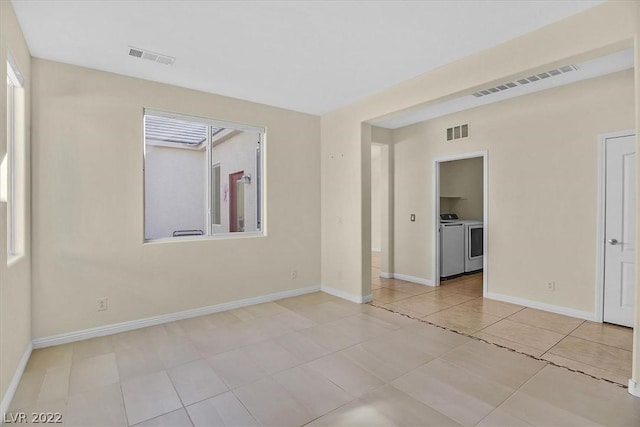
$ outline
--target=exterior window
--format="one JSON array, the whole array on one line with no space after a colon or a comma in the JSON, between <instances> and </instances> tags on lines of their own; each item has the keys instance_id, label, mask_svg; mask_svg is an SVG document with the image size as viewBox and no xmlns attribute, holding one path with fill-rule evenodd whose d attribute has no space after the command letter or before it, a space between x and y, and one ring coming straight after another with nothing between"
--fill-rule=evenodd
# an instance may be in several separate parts
<instances>
[{"instance_id":1,"label":"exterior window","mask_svg":"<svg viewBox=\"0 0 640 427\"><path fill-rule=\"evenodd\" d=\"M10 56L7 66L7 150L1 165L2 184L0 190L0 198L7 203L7 240L8 262L24 254L25 218L25 157L24 153L25 127L23 78L14 62Z\"/></svg>"},{"instance_id":2,"label":"exterior window","mask_svg":"<svg viewBox=\"0 0 640 427\"><path fill-rule=\"evenodd\" d=\"M151 240L190 236L210 236L262 232L261 186L262 157L255 158L263 141L264 129L194 117L155 111L145 110L144 121L144 136L145 164L144 170L145 212L145 240Z\"/></svg>"}]
</instances>

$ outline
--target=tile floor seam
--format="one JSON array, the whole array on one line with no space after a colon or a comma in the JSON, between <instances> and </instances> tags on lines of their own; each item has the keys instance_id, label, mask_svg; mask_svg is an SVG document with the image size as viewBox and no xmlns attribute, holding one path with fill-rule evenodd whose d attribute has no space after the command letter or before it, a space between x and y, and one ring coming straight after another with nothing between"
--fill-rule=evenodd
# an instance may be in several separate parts
<instances>
[{"instance_id":1,"label":"tile floor seam","mask_svg":"<svg viewBox=\"0 0 640 427\"><path fill-rule=\"evenodd\" d=\"M124 399L124 393L122 387L122 382L118 380L118 386L120 390L120 396L121 396L124 415L125 417L126 425L128 426L132 425L129 422L129 417ZM68 395L67 397L67 403L68 401ZM67 405L68 407L68 402Z\"/></svg>"},{"instance_id":2,"label":"tile floor seam","mask_svg":"<svg viewBox=\"0 0 640 427\"><path fill-rule=\"evenodd\" d=\"M191 423L191 425L195 427L196 424L195 423L191 416L186 406L185 408L183 405L183 409L186 414L187 417Z\"/></svg>"},{"instance_id":3,"label":"tile floor seam","mask_svg":"<svg viewBox=\"0 0 640 427\"><path fill-rule=\"evenodd\" d=\"M224 391L223 391L214 395L203 398L187 405L186 406L183 402L182 407L185 409L190 406L201 403L205 401L221 395L233 390L229 389ZM161 415L165 415L168 413L176 411L174 410L173 410ZM180 398L179 394L178 397ZM182 404L182 399L181 402Z\"/></svg>"},{"instance_id":4,"label":"tile floor seam","mask_svg":"<svg viewBox=\"0 0 640 427\"><path fill-rule=\"evenodd\" d=\"M528 307L521 306L521 308L515 312L510 314L510 315L503 318L505 319L510 316L513 315L514 315L526 309ZM480 297L483 298L485 297Z\"/></svg>"},{"instance_id":5,"label":"tile floor seam","mask_svg":"<svg viewBox=\"0 0 640 427\"><path fill-rule=\"evenodd\" d=\"M312 415L313 414L302 401L299 400L276 378L275 379L275 375L270 375L272 380L277 384L298 404ZM320 376L335 385L342 390L349 396L352 397L348 392L338 385L334 383L330 379L325 377L325 376L318 372ZM287 369L287 370L296 368L302 366L298 364L298 366ZM320 417L326 415L326 413L320 416ZM352 401L346 402L348 403ZM280 371L283 372L285 371ZM331 412L333 411L328 411Z\"/></svg>"},{"instance_id":6,"label":"tile floor seam","mask_svg":"<svg viewBox=\"0 0 640 427\"><path fill-rule=\"evenodd\" d=\"M500 319L488 325L483 328L480 329L473 332L474 334L477 333L481 332L495 324L503 320L504 320L504 318L500 318ZM499 317L501 316L497 316L495 317ZM488 314L490 313L485 313Z\"/></svg>"},{"instance_id":7,"label":"tile floor seam","mask_svg":"<svg viewBox=\"0 0 640 427\"><path fill-rule=\"evenodd\" d=\"M179 394L177 389L167 369L165 369L166 374L169 379L178 398L182 406L182 408L186 413L192 425L195 426L195 422L192 419L186 407L190 405L185 405L180 394ZM202 400L197 402L193 402L191 405L199 403L224 393L224 391L213 396L210 396ZM217 374L213 368L205 361L207 360L202 358L199 360L203 360L214 372L217 377ZM154 418L158 418L162 416L171 413L177 410L173 410L166 413L162 414ZM231 390L225 382L220 378L220 379L230 391ZM194 361L189 361L191 362L186 362L181 365L176 366L181 366ZM145 420L141 422L149 421L150 420Z\"/></svg>"},{"instance_id":8,"label":"tile floor seam","mask_svg":"<svg viewBox=\"0 0 640 427\"><path fill-rule=\"evenodd\" d=\"M559 342L543 354L539 357L542 357L548 353L551 356L555 356L563 358L584 365L591 366L598 369L612 374L617 375L625 376L627 374L618 372L599 366L593 366L588 363L563 355L550 352L561 342ZM581 339L603 346L619 350L625 351L631 353L630 351L611 346L597 342L584 339L579 337L571 336L571 338L577 339ZM606 380L605 378L601 378L597 377L587 374L595 378L600 379ZM610 381L616 384L620 384L614 381ZM564 367L570 369L572 368ZM576 372L581 372L580 370Z\"/></svg>"},{"instance_id":9,"label":"tile floor seam","mask_svg":"<svg viewBox=\"0 0 640 427\"><path fill-rule=\"evenodd\" d=\"M434 312L427 314L424 315L424 317L430 316L441 312L460 305L470 301L472 301L473 300L469 300L460 303L445 307ZM394 303L398 301L402 301L406 299L413 298L421 295L413 295L408 298L392 301L393 302L384 303L382 304L387 304L394 305ZM384 308L384 307L376 305L375 306L375 301L370 301L372 302L367 303L378 308ZM403 313L391 311L398 314L402 314ZM414 319L416 318L413 318L409 316L410 318ZM462 294L458 294L456 295L460 295ZM505 319L500 319L503 320Z\"/></svg>"},{"instance_id":10,"label":"tile floor seam","mask_svg":"<svg viewBox=\"0 0 640 427\"><path fill-rule=\"evenodd\" d=\"M402 301L407 299L415 297L417 295L406 295L408 296L403 298L397 299L395 299L387 302L383 302L386 303L391 304L398 301ZM384 288L387 289L389 288Z\"/></svg>"},{"instance_id":11,"label":"tile floor seam","mask_svg":"<svg viewBox=\"0 0 640 427\"><path fill-rule=\"evenodd\" d=\"M478 337L471 335L459 332L449 328L432 323L424 319L420 318L417 319L403 313L394 311L388 308L377 306L377 307L424 323L473 339L479 341L523 355L536 360L544 362L551 365L587 376L596 380L604 381L612 384L624 389L628 389L628 385L620 384L614 381L604 378L600 378L582 371L563 366L551 361L543 359L495 343L490 342Z\"/></svg>"},{"instance_id":12,"label":"tile floor seam","mask_svg":"<svg viewBox=\"0 0 640 427\"><path fill-rule=\"evenodd\" d=\"M593 343L613 348L629 352L631 352L631 350L618 346L605 343L591 339L579 336L569 334L567 337L571 336L570 337L584 340Z\"/></svg>"},{"instance_id":13,"label":"tile floor seam","mask_svg":"<svg viewBox=\"0 0 640 427\"><path fill-rule=\"evenodd\" d=\"M583 321L568 333L565 335L567 336L571 335L574 332L588 321L584 320Z\"/></svg>"},{"instance_id":14,"label":"tile floor seam","mask_svg":"<svg viewBox=\"0 0 640 427\"><path fill-rule=\"evenodd\" d=\"M253 414L241 399L235 394L234 390L230 389L229 392L233 393L232 394L235 398L242 406L247 412L256 422L260 423L260 422L257 417ZM253 382L257 382L259 380L257 380ZM195 427L195 423L193 423L194 425Z\"/></svg>"},{"instance_id":15,"label":"tile floor seam","mask_svg":"<svg viewBox=\"0 0 640 427\"><path fill-rule=\"evenodd\" d=\"M346 389L342 387L331 379L325 376L320 372L312 368L311 368L328 381L333 384L340 389L345 393L350 396L355 397L351 401L358 399L359 397L351 395ZM346 356L342 356L355 365L360 368L366 371L382 381L384 381L371 372ZM354 345L337 351L331 354L336 354L348 348L354 347L359 344ZM331 356L330 355L322 356L324 357Z\"/></svg>"},{"instance_id":16,"label":"tile floor seam","mask_svg":"<svg viewBox=\"0 0 640 427\"><path fill-rule=\"evenodd\" d=\"M355 398L337 407L330 411L311 420L306 423L302 424L301 427L302 427L306 426L323 417L345 406L350 404L355 401L359 399L360 398Z\"/></svg>"},{"instance_id":17,"label":"tile floor seam","mask_svg":"<svg viewBox=\"0 0 640 427\"><path fill-rule=\"evenodd\" d=\"M569 333L565 334L564 332L560 332L556 330L550 329L542 326L534 325L520 321L512 319L510 318L513 316L517 314L518 313L514 313L502 320L508 320L512 322L520 324L541 329L563 335L567 336ZM575 328L570 332L572 332L580 326L586 321L581 319L581 323ZM531 308L529 307L524 307L524 309ZM552 314L557 314L555 313L549 313ZM521 309L519 312L522 311ZM563 316L565 315L560 315ZM568 317L570 316L565 316Z\"/></svg>"},{"instance_id":18,"label":"tile floor seam","mask_svg":"<svg viewBox=\"0 0 640 427\"><path fill-rule=\"evenodd\" d=\"M577 339L590 342L598 345L631 353L632 351L616 346L604 343L586 338L568 334L562 340L555 344L548 350L542 355L544 355L549 352L558 345L566 338L571 337L569 338ZM599 368L602 369L604 368Z\"/></svg>"},{"instance_id":19,"label":"tile floor seam","mask_svg":"<svg viewBox=\"0 0 640 427\"><path fill-rule=\"evenodd\" d=\"M497 410L506 402L511 398L527 384L531 381L538 375L539 375L542 370L551 363L547 361L544 361L545 363L539 370L532 375L524 382L518 387L507 397L499 404L488 414L481 420L475 425L479 424L492 413ZM524 423L530 424L526 420L522 420L521 418L516 415L510 414L520 420L526 422Z\"/></svg>"},{"instance_id":20,"label":"tile floor seam","mask_svg":"<svg viewBox=\"0 0 640 427\"><path fill-rule=\"evenodd\" d=\"M462 371L466 373L467 377L473 377L477 378L482 381L487 381L483 377L475 373L473 369L469 369L455 362L446 359L442 359L443 356L457 350L465 344L462 344L450 350L446 353L420 366L423 366L435 360L439 360L444 363L451 365ZM515 390L508 395L500 404L514 393L515 393L519 387L514 389ZM497 385L508 388L512 388L512 387L498 383L494 383Z\"/></svg>"}]
</instances>

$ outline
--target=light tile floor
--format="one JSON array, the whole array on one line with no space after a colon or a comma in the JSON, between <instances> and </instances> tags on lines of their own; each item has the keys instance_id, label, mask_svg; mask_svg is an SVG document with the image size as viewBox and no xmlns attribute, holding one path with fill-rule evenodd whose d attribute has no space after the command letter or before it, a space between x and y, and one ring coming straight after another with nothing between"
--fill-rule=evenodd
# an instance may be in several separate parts
<instances>
[{"instance_id":1,"label":"light tile floor","mask_svg":"<svg viewBox=\"0 0 640 427\"><path fill-rule=\"evenodd\" d=\"M374 426L404 425L409 426L587 425L640 426L640 400L629 395L624 388L549 364L533 358L370 305L354 304L320 292L274 302L34 351L12 402L8 418L20 412L49 412L62 414L63 426L247 426L258 425L285 426L315 425ZM443 293L430 296L432 302L479 309L472 296ZM600 330L592 324L585 324L575 338L599 336ZM497 317L513 314L517 311L502 305L490 306ZM571 345L556 352L559 357L573 357ZM523 314L510 322L523 326L530 319ZM567 328L566 323L553 318L548 327ZM606 342L618 346L621 336L607 336Z\"/></svg>"},{"instance_id":2,"label":"light tile floor","mask_svg":"<svg viewBox=\"0 0 640 427\"><path fill-rule=\"evenodd\" d=\"M373 305L418 319L541 359L625 386L631 376L632 354L632 329L609 324L601 324L488 299L482 298L482 272L444 281L438 289L400 280L380 278L380 254L372 253L372 283Z\"/></svg>"}]
</instances>

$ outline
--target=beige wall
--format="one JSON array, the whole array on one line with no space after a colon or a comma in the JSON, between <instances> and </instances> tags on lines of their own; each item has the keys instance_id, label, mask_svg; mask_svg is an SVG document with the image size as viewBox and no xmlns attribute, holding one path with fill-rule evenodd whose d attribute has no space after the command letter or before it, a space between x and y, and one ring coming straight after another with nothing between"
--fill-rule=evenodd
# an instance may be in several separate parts
<instances>
[{"instance_id":1,"label":"beige wall","mask_svg":"<svg viewBox=\"0 0 640 427\"><path fill-rule=\"evenodd\" d=\"M369 186L369 156L363 156L362 146L371 142L362 124L432 103L470 93L483 87L488 87L526 73L536 73L572 61L577 61L633 45L639 34L640 24L640 3L627 1L610 1L556 23L411 79L356 103L324 115L321 120L322 283L351 295L367 295L371 289L366 273L371 267L362 253L369 251L368 228L364 227L370 217ZM640 383L640 339L636 333L634 379ZM640 97L640 91L637 86L629 92L636 98ZM587 302L582 298L574 306L587 306ZM640 330L640 319L636 317L636 330ZM394 216L399 217L404 214L396 212ZM636 117L636 128L640 125Z\"/></svg>"},{"instance_id":2,"label":"beige wall","mask_svg":"<svg viewBox=\"0 0 640 427\"><path fill-rule=\"evenodd\" d=\"M483 220L483 160L480 156L475 158L456 160L444 162L440 162L440 213L456 213L460 219L471 220Z\"/></svg>"},{"instance_id":3,"label":"beige wall","mask_svg":"<svg viewBox=\"0 0 640 427\"><path fill-rule=\"evenodd\" d=\"M40 59L33 59L33 190L34 194L33 215L33 331L36 338L222 303L320 284L320 236L319 117ZM143 244L143 137L141 124L143 108L174 112L266 128L266 216L267 236ZM109 309L98 313L96 300L101 297L109 298ZM290 279L293 268L298 271L297 280Z\"/></svg>"},{"instance_id":4,"label":"beige wall","mask_svg":"<svg viewBox=\"0 0 640 427\"><path fill-rule=\"evenodd\" d=\"M381 163L382 145L372 144L371 149L371 246L373 250L381 251L381 225L382 205L381 170Z\"/></svg>"},{"instance_id":5,"label":"beige wall","mask_svg":"<svg viewBox=\"0 0 640 427\"><path fill-rule=\"evenodd\" d=\"M10 2L0 0L0 124L0 161L6 156L7 136L6 130L7 116L6 67L8 51L12 54L24 78L25 98L25 123L26 131L25 140L26 144L25 157L25 208L23 221L25 225L25 252L21 258L7 266L7 204L0 201L0 399L4 399L12 379L23 355L31 340L31 273L30 214L31 210L30 195L30 105L31 83L31 57Z\"/></svg>"},{"instance_id":6,"label":"beige wall","mask_svg":"<svg viewBox=\"0 0 640 427\"><path fill-rule=\"evenodd\" d=\"M633 69L610 75L497 103L399 129L393 132L396 154L396 237L395 256L396 272L433 280L432 169L433 159L455 153L487 151L489 180L488 261L489 292L560 306L593 314L595 308L597 201L597 136L603 133L634 127ZM450 172L459 177L465 169L479 181L479 187L472 190L482 193L482 158L467 160L467 167L458 161L444 167L445 180ZM448 124L458 121L474 123L469 138L450 143L443 139ZM466 183L459 188L453 186L446 189L466 198L472 197L462 193L470 184ZM461 218L472 219L482 218L481 200L478 213L469 214L459 211ZM550 281L556 281L556 292L549 292L546 285ZM415 224L408 221L409 212L418 214Z\"/></svg>"}]
</instances>

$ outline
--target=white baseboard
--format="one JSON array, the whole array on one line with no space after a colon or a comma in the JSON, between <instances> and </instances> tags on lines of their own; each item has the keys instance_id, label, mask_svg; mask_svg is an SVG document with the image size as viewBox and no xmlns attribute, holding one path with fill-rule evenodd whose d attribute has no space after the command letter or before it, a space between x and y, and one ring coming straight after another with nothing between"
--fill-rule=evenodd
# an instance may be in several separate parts
<instances>
[{"instance_id":1,"label":"white baseboard","mask_svg":"<svg viewBox=\"0 0 640 427\"><path fill-rule=\"evenodd\" d=\"M379 253L381 252L381 248L371 248L371 251L374 252Z\"/></svg>"},{"instance_id":2,"label":"white baseboard","mask_svg":"<svg viewBox=\"0 0 640 427\"><path fill-rule=\"evenodd\" d=\"M550 304L540 302L512 296L489 292L483 297L487 298L519 305L568 316L597 322L596 314L592 312L587 312Z\"/></svg>"},{"instance_id":3,"label":"white baseboard","mask_svg":"<svg viewBox=\"0 0 640 427\"><path fill-rule=\"evenodd\" d=\"M321 291L352 302L357 303L367 303L372 301L372 295L362 296L354 295L328 286L322 285L321 287Z\"/></svg>"},{"instance_id":4,"label":"white baseboard","mask_svg":"<svg viewBox=\"0 0 640 427\"><path fill-rule=\"evenodd\" d=\"M268 302L320 291L320 286L312 286L308 287L291 290L235 301L194 309L146 318L98 327L46 337L33 339L33 348L40 348L64 344L96 337L110 335L127 331L160 324L224 311L261 303Z\"/></svg>"},{"instance_id":5,"label":"white baseboard","mask_svg":"<svg viewBox=\"0 0 640 427\"><path fill-rule=\"evenodd\" d=\"M403 274L397 273L387 273L385 274L390 274L392 276L387 278L392 278L396 279L410 282L427 286L435 286L434 281L432 280Z\"/></svg>"},{"instance_id":6,"label":"white baseboard","mask_svg":"<svg viewBox=\"0 0 640 427\"><path fill-rule=\"evenodd\" d=\"M29 342L21 359L20 360L13 377L5 394L0 404L0 412L1 420L5 420L5 415L7 412L12 401L21 379L28 361L32 352L33 347L31 342Z\"/></svg>"},{"instance_id":7,"label":"white baseboard","mask_svg":"<svg viewBox=\"0 0 640 427\"><path fill-rule=\"evenodd\" d=\"M390 279L393 278L393 273L384 272L380 272L379 276L382 278Z\"/></svg>"},{"instance_id":8,"label":"white baseboard","mask_svg":"<svg viewBox=\"0 0 640 427\"><path fill-rule=\"evenodd\" d=\"M628 386L628 392L632 395L640 398L640 384L636 383L633 379L629 379Z\"/></svg>"}]
</instances>

